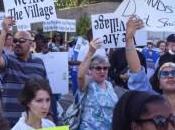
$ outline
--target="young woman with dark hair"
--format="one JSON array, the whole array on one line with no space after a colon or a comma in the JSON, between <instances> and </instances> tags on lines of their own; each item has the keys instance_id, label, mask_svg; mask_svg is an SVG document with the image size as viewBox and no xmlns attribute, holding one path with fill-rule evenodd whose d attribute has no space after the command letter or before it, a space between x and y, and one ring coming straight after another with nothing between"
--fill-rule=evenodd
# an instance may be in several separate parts
<instances>
[{"instance_id":1,"label":"young woman with dark hair","mask_svg":"<svg viewBox=\"0 0 175 130\"><path fill-rule=\"evenodd\" d=\"M149 93L148 92L130 91L131 92L126 92L119 100L114 110L112 128L112 130L174 130L175 128L175 115L173 115L173 112L169 103L163 96Z\"/></svg>"},{"instance_id":2,"label":"young woman with dark hair","mask_svg":"<svg viewBox=\"0 0 175 130\"><path fill-rule=\"evenodd\" d=\"M36 79L31 79L25 83L24 87L21 93L20 99L20 103L25 107L25 112L21 114L23 115L12 129L13 130L32 130L41 128L52 127L56 125L51 121L45 118L48 115L50 107L51 99L51 95L52 95L50 87L48 81L44 79L38 78Z\"/></svg>"}]
</instances>

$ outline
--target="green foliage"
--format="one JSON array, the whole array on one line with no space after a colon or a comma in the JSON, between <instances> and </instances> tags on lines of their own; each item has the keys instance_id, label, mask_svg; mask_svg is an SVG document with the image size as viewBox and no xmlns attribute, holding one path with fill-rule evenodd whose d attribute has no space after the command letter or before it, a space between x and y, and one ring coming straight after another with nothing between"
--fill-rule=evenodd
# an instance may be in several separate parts
<instances>
[{"instance_id":1,"label":"green foliage","mask_svg":"<svg viewBox=\"0 0 175 130\"><path fill-rule=\"evenodd\" d=\"M85 36L87 32L91 26L91 22L89 17L87 15L83 15L85 16L80 17L79 21L77 23L77 35Z\"/></svg>"},{"instance_id":2,"label":"green foliage","mask_svg":"<svg viewBox=\"0 0 175 130\"><path fill-rule=\"evenodd\" d=\"M55 4L58 9L70 7L75 7L77 2L77 0L56 0Z\"/></svg>"},{"instance_id":3,"label":"green foliage","mask_svg":"<svg viewBox=\"0 0 175 130\"><path fill-rule=\"evenodd\" d=\"M76 7L81 5L88 4L100 1L98 0L55 0L55 4L58 9L60 9L70 7Z\"/></svg>"}]
</instances>

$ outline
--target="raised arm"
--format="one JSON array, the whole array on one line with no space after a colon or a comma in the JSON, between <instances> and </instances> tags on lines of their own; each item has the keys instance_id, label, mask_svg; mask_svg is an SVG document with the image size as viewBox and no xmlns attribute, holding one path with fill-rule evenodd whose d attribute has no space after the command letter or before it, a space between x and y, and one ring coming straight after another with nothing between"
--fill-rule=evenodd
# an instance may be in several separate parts
<instances>
[{"instance_id":1,"label":"raised arm","mask_svg":"<svg viewBox=\"0 0 175 130\"><path fill-rule=\"evenodd\" d=\"M89 46L89 50L83 62L82 61L79 67L78 76L78 85L81 91L82 89L82 91L85 90L88 83L88 80L86 76L87 72L88 72L91 61L91 59L96 51L96 49L97 49L101 46L101 42L99 42L99 39L94 39L96 40L91 41Z\"/></svg>"},{"instance_id":2,"label":"raised arm","mask_svg":"<svg viewBox=\"0 0 175 130\"><path fill-rule=\"evenodd\" d=\"M129 67L129 68L131 72L128 81L128 88L131 90L147 91L154 92L152 89L152 88L144 70L141 69L141 65L140 60L137 53L134 43L133 38L136 31L137 30L143 27L143 21L133 16L128 20L127 24L126 35L126 57Z\"/></svg>"},{"instance_id":3,"label":"raised arm","mask_svg":"<svg viewBox=\"0 0 175 130\"><path fill-rule=\"evenodd\" d=\"M7 34L14 23L14 22L11 17L8 17L4 18L4 19L2 23L2 29L0 37L0 67L3 67L5 65L4 60L2 56L2 53L4 46L6 35Z\"/></svg>"},{"instance_id":4,"label":"raised arm","mask_svg":"<svg viewBox=\"0 0 175 130\"><path fill-rule=\"evenodd\" d=\"M141 64L136 50L133 39L134 35L136 31L137 30L143 27L143 21L139 19L138 20L135 16L131 16L128 21L126 27L126 56L127 62L132 73L133 72L138 72L141 68Z\"/></svg>"}]
</instances>

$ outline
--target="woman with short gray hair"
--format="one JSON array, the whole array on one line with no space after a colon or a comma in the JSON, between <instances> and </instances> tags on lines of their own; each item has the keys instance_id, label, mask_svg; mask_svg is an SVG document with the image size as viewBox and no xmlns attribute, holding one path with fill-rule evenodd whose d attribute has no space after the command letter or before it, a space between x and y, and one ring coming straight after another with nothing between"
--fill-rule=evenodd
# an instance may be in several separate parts
<instances>
[{"instance_id":1,"label":"woman with short gray hair","mask_svg":"<svg viewBox=\"0 0 175 130\"><path fill-rule=\"evenodd\" d=\"M108 69L110 65L107 57L105 57L98 55L93 56L95 55L96 49L100 48L101 42L97 39L90 42L90 45L88 53L85 59L80 65L78 76L78 81L80 90L85 93L85 97L83 100L83 107L79 129L80 130L94 130L98 129L103 130L110 130L111 126L113 111L115 105L118 100L118 98L114 91L112 84L108 81L107 82Z\"/></svg>"}]
</instances>

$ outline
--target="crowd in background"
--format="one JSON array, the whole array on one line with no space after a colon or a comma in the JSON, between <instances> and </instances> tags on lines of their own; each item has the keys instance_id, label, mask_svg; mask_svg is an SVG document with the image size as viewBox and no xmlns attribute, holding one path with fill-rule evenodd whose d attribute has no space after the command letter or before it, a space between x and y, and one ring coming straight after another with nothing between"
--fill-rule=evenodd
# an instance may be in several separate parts
<instances>
[{"instance_id":1,"label":"crowd in background","mask_svg":"<svg viewBox=\"0 0 175 130\"><path fill-rule=\"evenodd\" d=\"M48 38L42 33L38 33L34 35L29 32L23 31L19 31L14 34L9 29L14 23L10 17L5 18L2 24L3 29L0 36L0 74L1 102L0 127L4 130L12 128L12 130L36 129L48 127L53 127L60 124L58 118L59 110L57 109L58 95L52 94L49 83L47 79L46 71L42 60L31 55L34 53L41 53L46 54L50 52L69 52L69 70L70 78L69 89L78 103L80 99L76 97L77 90L83 96L81 114L78 130L93 130L97 129L104 130L174 130L175 128L175 68L175 34L169 35L165 41L161 40L156 43L148 41L146 46L140 49L135 46L133 40L134 35L137 30L143 27L143 21L131 16L126 25L126 44L124 48L107 49L101 48L102 42L99 38L93 40L92 29L88 30L86 38L82 41L88 44L82 43L84 48L80 51L76 51L75 48L79 37L75 38L69 42L64 41L63 35L59 32L55 32L52 38Z\"/></svg>"}]
</instances>

